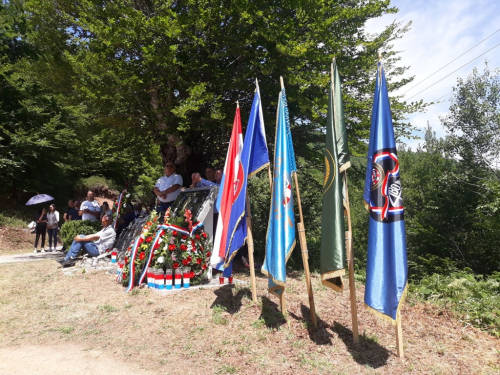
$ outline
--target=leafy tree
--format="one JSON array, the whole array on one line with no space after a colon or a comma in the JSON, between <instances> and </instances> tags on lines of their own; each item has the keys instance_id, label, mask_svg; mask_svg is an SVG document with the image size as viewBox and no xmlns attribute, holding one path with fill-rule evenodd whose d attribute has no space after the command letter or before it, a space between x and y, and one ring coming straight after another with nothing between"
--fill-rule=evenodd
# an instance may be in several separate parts
<instances>
[{"instance_id":1,"label":"leafy tree","mask_svg":"<svg viewBox=\"0 0 500 375\"><path fill-rule=\"evenodd\" d=\"M364 28L367 20L398 10L389 7L389 1L297 1L216 1L210 0L158 1L150 0L114 2L57 0L52 2L26 0L30 32L28 39L42 50L45 62L36 68L45 83L58 91L68 93L68 103L83 105L99 123L121 131L136 130L148 135L159 145L163 160L173 159L190 169L197 169L203 160L219 160L223 158L237 99L243 108L250 108L255 78L259 79L267 125L273 129L280 75L284 75L292 118L297 127L296 143L306 131L322 127L326 110L326 90L329 79L328 69L332 56L336 56L344 79L350 141L355 152L364 152L368 129L377 50L387 51L386 65L392 78L390 89L396 89L410 81L396 78L407 69L394 66L399 59L391 49L391 41L402 36L408 27L394 22L378 35L366 35ZM396 128L403 134L408 134L411 126L404 122L404 114L425 108L421 102L408 104L394 97L393 112ZM62 73L67 84L63 87L58 79Z\"/></svg>"},{"instance_id":2,"label":"leafy tree","mask_svg":"<svg viewBox=\"0 0 500 375\"><path fill-rule=\"evenodd\" d=\"M482 75L475 67L472 73L466 80L459 78L451 102L449 114L441 119L443 125L449 134L447 138L450 153L454 156L460 157L469 167L492 167L500 155L500 75L499 71L490 72L487 63Z\"/></svg>"}]
</instances>

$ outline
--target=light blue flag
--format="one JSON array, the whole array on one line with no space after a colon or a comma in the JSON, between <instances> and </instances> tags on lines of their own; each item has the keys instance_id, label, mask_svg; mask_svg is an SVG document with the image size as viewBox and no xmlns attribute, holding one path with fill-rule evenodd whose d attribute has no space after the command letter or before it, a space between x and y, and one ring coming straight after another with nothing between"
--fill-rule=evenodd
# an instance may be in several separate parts
<instances>
[{"instance_id":1,"label":"light blue flag","mask_svg":"<svg viewBox=\"0 0 500 375\"><path fill-rule=\"evenodd\" d=\"M266 247L266 256L261 271L269 277L269 291L279 296L283 293L286 281L286 263L295 245L295 223L293 205L292 174L296 172L295 160L290 129L290 124L285 91L283 87L279 96L277 125L275 145L274 166L273 187Z\"/></svg>"},{"instance_id":2,"label":"light blue flag","mask_svg":"<svg viewBox=\"0 0 500 375\"><path fill-rule=\"evenodd\" d=\"M383 66L379 63L372 116L364 194L365 203L370 213L368 243L365 299L365 304L378 315L396 324L400 317L399 312L406 293L408 272L407 261L404 210L398 160L391 116L389 99Z\"/></svg>"}]
</instances>

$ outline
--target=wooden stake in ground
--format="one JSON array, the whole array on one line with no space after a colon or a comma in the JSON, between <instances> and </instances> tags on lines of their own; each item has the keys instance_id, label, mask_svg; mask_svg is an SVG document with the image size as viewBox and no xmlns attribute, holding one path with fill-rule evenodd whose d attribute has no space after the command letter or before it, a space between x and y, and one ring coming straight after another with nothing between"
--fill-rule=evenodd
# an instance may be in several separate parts
<instances>
[{"instance_id":1,"label":"wooden stake in ground","mask_svg":"<svg viewBox=\"0 0 500 375\"><path fill-rule=\"evenodd\" d=\"M346 244L348 261L349 283L350 296L351 308L352 326L353 340L355 343L359 343L359 338L358 325L357 314L356 291L354 275L354 260L352 238L352 231L349 199L347 177L347 171L344 171L344 178L346 197L346 204L347 218L348 230L346 234Z\"/></svg>"}]
</instances>

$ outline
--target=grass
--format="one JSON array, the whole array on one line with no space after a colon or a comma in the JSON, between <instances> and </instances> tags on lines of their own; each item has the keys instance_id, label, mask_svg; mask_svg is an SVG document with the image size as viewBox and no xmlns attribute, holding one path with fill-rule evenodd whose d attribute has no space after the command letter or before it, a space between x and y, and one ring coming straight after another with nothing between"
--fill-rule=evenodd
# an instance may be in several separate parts
<instances>
[{"instance_id":1,"label":"grass","mask_svg":"<svg viewBox=\"0 0 500 375\"><path fill-rule=\"evenodd\" d=\"M24 211L15 211L10 210L6 211L0 212L0 226L14 227L19 228L23 228L23 229L27 228L27 224L31 221L31 215L34 215L35 211L31 213Z\"/></svg>"},{"instance_id":2,"label":"grass","mask_svg":"<svg viewBox=\"0 0 500 375\"><path fill-rule=\"evenodd\" d=\"M213 289L190 291L163 296L141 292L133 297L113 281L109 274L94 272L65 276L52 260L20 264L0 265L0 352L11 351L14 343L20 350L31 345L48 348L56 354L58 348L76 348L101 351L103 358L113 357L124 364L135 365L154 373L165 371L165 366L174 367L178 373L258 374L263 373L332 374L340 372L359 374L381 373L398 374L411 370L407 362L395 360L394 329L362 308L363 286L358 289L358 314L361 330L366 329L365 336L377 343L368 343L363 338L359 345L352 344L348 293L319 292L314 295L319 318L319 335L303 323L309 319L307 293L300 278L290 279L296 293L287 294L287 323L276 329L276 321L280 321L279 302L276 297L267 293L267 278L257 278L260 306L244 299L237 313L233 307L241 302L234 295L221 302L220 293ZM420 373L432 373L439 369L451 374L459 361L462 373L495 373L499 355L493 348L500 349L500 340L481 332L470 325L464 328L450 315L438 315L433 307L417 302L415 306L405 305L402 311L405 349L411 364ZM35 287L45 275L50 275L50 281ZM241 273L236 278L248 281L248 275ZM468 335L473 342L463 338Z\"/></svg>"},{"instance_id":3,"label":"grass","mask_svg":"<svg viewBox=\"0 0 500 375\"><path fill-rule=\"evenodd\" d=\"M222 314L226 312L227 309L223 306L219 305L215 305L212 309L213 313L212 320L214 324L219 325L225 325L229 322L228 321Z\"/></svg>"}]
</instances>

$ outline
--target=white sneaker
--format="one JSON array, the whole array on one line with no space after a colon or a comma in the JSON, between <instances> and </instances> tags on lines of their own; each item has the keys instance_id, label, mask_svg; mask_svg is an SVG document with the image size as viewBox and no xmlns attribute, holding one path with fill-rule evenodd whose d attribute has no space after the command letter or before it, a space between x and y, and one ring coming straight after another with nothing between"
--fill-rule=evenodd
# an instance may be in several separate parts
<instances>
[{"instance_id":1,"label":"white sneaker","mask_svg":"<svg viewBox=\"0 0 500 375\"><path fill-rule=\"evenodd\" d=\"M41 250L42 253L45 253L45 249L43 247Z\"/></svg>"},{"instance_id":2,"label":"white sneaker","mask_svg":"<svg viewBox=\"0 0 500 375\"><path fill-rule=\"evenodd\" d=\"M38 252L36 248L35 248L33 252L36 253Z\"/></svg>"}]
</instances>

